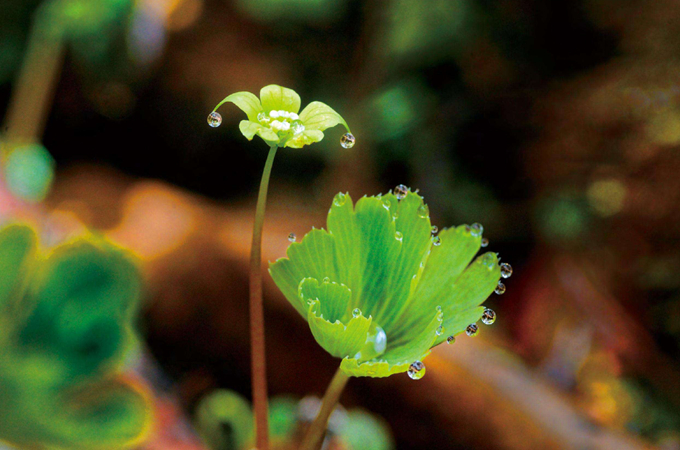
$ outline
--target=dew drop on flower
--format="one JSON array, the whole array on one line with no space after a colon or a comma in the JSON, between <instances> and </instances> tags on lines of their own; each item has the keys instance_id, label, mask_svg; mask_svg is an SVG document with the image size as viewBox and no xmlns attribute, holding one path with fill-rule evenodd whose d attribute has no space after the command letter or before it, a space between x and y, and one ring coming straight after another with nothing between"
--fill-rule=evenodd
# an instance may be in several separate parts
<instances>
[{"instance_id":1,"label":"dew drop on flower","mask_svg":"<svg viewBox=\"0 0 680 450\"><path fill-rule=\"evenodd\" d=\"M466 329L466 333L467 335L472 337L477 335L479 331L478 325L477 325L475 323L468 325L468 327Z\"/></svg>"},{"instance_id":2,"label":"dew drop on flower","mask_svg":"<svg viewBox=\"0 0 680 450\"><path fill-rule=\"evenodd\" d=\"M288 240L291 242L295 242L296 240L296 235L294 233L290 233L288 236Z\"/></svg>"},{"instance_id":3,"label":"dew drop on flower","mask_svg":"<svg viewBox=\"0 0 680 450\"><path fill-rule=\"evenodd\" d=\"M486 325L491 325L495 322L496 318L496 313L492 310L488 308L486 308L481 318L481 321Z\"/></svg>"},{"instance_id":4,"label":"dew drop on flower","mask_svg":"<svg viewBox=\"0 0 680 450\"><path fill-rule=\"evenodd\" d=\"M510 264L506 263L502 263L500 267L501 271L501 276L504 278L508 278L512 275L513 271L512 267Z\"/></svg>"},{"instance_id":5,"label":"dew drop on flower","mask_svg":"<svg viewBox=\"0 0 680 450\"><path fill-rule=\"evenodd\" d=\"M341 137L340 142L341 146L346 149L352 148L355 145L356 139L351 133L346 133Z\"/></svg>"},{"instance_id":6,"label":"dew drop on flower","mask_svg":"<svg viewBox=\"0 0 680 450\"><path fill-rule=\"evenodd\" d=\"M435 225L434 224L431 228L431 234L433 235L437 234L439 230L437 226Z\"/></svg>"},{"instance_id":7,"label":"dew drop on flower","mask_svg":"<svg viewBox=\"0 0 680 450\"><path fill-rule=\"evenodd\" d=\"M441 240L439 236L434 236L433 239L433 245L438 246L441 244Z\"/></svg>"},{"instance_id":8,"label":"dew drop on flower","mask_svg":"<svg viewBox=\"0 0 680 450\"><path fill-rule=\"evenodd\" d=\"M488 246L489 242L490 241L486 238L482 238L480 244L481 247L484 248Z\"/></svg>"},{"instance_id":9,"label":"dew drop on flower","mask_svg":"<svg viewBox=\"0 0 680 450\"><path fill-rule=\"evenodd\" d=\"M219 113L215 112L211 112L208 117L207 121L209 125L210 126L214 128L220 126L222 122L222 117Z\"/></svg>"},{"instance_id":10,"label":"dew drop on flower","mask_svg":"<svg viewBox=\"0 0 680 450\"><path fill-rule=\"evenodd\" d=\"M294 135L297 135L301 133L305 130L304 124L300 120L296 120L291 123L291 130L293 131Z\"/></svg>"},{"instance_id":11,"label":"dew drop on flower","mask_svg":"<svg viewBox=\"0 0 680 450\"><path fill-rule=\"evenodd\" d=\"M417 212L420 218L425 218L429 217L429 208L425 203L418 208Z\"/></svg>"},{"instance_id":12,"label":"dew drop on flower","mask_svg":"<svg viewBox=\"0 0 680 450\"><path fill-rule=\"evenodd\" d=\"M473 223L471 226L471 234L474 236L481 236L483 232L483 227L481 224L477 223Z\"/></svg>"},{"instance_id":13,"label":"dew drop on flower","mask_svg":"<svg viewBox=\"0 0 680 450\"><path fill-rule=\"evenodd\" d=\"M279 117L279 112L275 110L273 110L269 112L269 115L270 117L275 119Z\"/></svg>"},{"instance_id":14,"label":"dew drop on flower","mask_svg":"<svg viewBox=\"0 0 680 450\"><path fill-rule=\"evenodd\" d=\"M397 199L400 200L404 199L408 193L410 189L406 186L402 184L399 185L394 188L394 194Z\"/></svg>"},{"instance_id":15,"label":"dew drop on flower","mask_svg":"<svg viewBox=\"0 0 680 450\"><path fill-rule=\"evenodd\" d=\"M267 124L272 120L267 116L267 114L263 112L260 112L257 117L257 119L260 123Z\"/></svg>"},{"instance_id":16,"label":"dew drop on flower","mask_svg":"<svg viewBox=\"0 0 680 450\"><path fill-rule=\"evenodd\" d=\"M447 344L451 344L455 343L455 337L453 336L448 336L446 340Z\"/></svg>"},{"instance_id":17,"label":"dew drop on flower","mask_svg":"<svg viewBox=\"0 0 680 450\"><path fill-rule=\"evenodd\" d=\"M352 312L352 316L355 318L359 317L361 314L361 310L359 308L355 308Z\"/></svg>"},{"instance_id":18,"label":"dew drop on flower","mask_svg":"<svg viewBox=\"0 0 680 450\"><path fill-rule=\"evenodd\" d=\"M498 295L502 295L504 294L506 290L506 286L500 281L499 281L497 286L495 290L493 291Z\"/></svg>"},{"instance_id":19,"label":"dew drop on flower","mask_svg":"<svg viewBox=\"0 0 680 450\"><path fill-rule=\"evenodd\" d=\"M425 375L426 371L425 365L420 361L416 361L411 364L408 370L408 375L411 379L418 380L422 378Z\"/></svg>"}]
</instances>

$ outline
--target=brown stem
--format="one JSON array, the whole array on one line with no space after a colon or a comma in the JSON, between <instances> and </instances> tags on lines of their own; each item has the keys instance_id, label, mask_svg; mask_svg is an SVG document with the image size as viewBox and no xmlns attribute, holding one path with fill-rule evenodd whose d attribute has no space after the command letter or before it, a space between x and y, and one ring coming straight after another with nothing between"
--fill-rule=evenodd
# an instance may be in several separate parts
<instances>
[{"instance_id":1,"label":"brown stem","mask_svg":"<svg viewBox=\"0 0 680 450\"><path fill-rule=\"evenodd\" d=\"M259 191L253 230L250 265L250 328L251 350L252 392L256 431L256 442L258 450L268 450L268 399L267 388L264 325L262 283L261 253L262 235L269 181L272 167L278 146L274 144L270 149L263 172Z\"/></svg>"},{"instance_id":2,"label":"brown stem","mask_svg":"<svg viewBox=\"0 0 680 450\"><path fill-rule=\"evenodd\" d=\"M325 434L329 418L336 406L349 378L339 367L324 395L320 410L316 418L307 431L300 447L300 450L318 450L323 442L323 438Z\"/></svg>"}]
</instances>

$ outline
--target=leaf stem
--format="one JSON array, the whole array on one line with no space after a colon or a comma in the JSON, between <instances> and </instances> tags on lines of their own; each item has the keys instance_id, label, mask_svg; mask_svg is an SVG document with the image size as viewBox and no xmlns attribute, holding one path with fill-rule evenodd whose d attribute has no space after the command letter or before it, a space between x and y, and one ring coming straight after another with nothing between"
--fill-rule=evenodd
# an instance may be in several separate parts
<instances>
[{"instance_id":1,"label":"leaf stem","mask_svg":"<svg viewBox=\"0 0 680 450\"><path fill-rule=\"evenodd\" d=\"M349 378L339 367L325 392L319 412L313 423L309 427L301 444L300 450L315 450L319 449L323 441L324 436L329 418L336 406Z\"/></svg>"},{"instance_id":2,"label":"leaf stem","mask_svg":"<svg viewBox=\"0 0 680 450\"><path fill-rule=\"evenodd\" d=\"M261 243L269 181L274 158L278 149L278 145L271 145L265 165L260 185L253 229L250 264L250 275L249 279L250 293L250 328L251 350L252 392L256 431L256 442L258 450L268 450L268 401L266 371L264 324L262 284L262 256Z\"/></svg>"}]
</instances>

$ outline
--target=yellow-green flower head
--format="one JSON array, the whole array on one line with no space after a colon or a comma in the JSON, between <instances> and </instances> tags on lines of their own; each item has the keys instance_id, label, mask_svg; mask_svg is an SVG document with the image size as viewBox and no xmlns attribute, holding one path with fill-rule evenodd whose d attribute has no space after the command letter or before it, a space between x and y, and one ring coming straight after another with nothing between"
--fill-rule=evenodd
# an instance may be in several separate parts
<instances>
[{"instance_id":1,"label":"yellow-green flower head","mask_svg":"<svg viewBox=\"0 0 680 450\"><path fill-rule=\"evenodd\" d=\"M321 141L324 136L323 130L342 124L348 132L341 141L343 147L350 148L354 143L354 139L346 122L339 114L326 104L316 101L309 104L300 112L301 101L299 95L293 90L276 85L270 85L261 89L259 100L254 94L247 92L238 92L230 95L220 102L208 117L208 123L214 127L221 125L221 116L216 112L219 107L226 102L232 102L248 115L248 120L241 121L239 127L241 132L249 141L256 135L260 136L269 145L275 145L282 147L301 148L306 145Z\"/></svg>"},{"instance_id":2,"label":"yellow-green flower head","mask_svg":"<svg viewBox=\"0 0 680 450\"><path fill-rule=\"evenodd\" d=\"M341 193L335 197L327 218L328 230L314 229L298 243L291 243L286 256L270 264L270 274L287 299L308 322L313 335L319 344L333 356L342 358L341 367L346 374L353 376L383 377L407 371L412 378L419 378L424 372L421 360L428 355L431 348L445 341L452 342L459 333L477 334L475 322L484 318L485 308L480 306L499 285L501 270L497 254L488 252L472 260L481 247L482 227L478 224L445 229L436 235L430 221L429 211L421 196L401 186L394 193L362 198L354 205L349 195Z\"/></svg>"}]
</instances>

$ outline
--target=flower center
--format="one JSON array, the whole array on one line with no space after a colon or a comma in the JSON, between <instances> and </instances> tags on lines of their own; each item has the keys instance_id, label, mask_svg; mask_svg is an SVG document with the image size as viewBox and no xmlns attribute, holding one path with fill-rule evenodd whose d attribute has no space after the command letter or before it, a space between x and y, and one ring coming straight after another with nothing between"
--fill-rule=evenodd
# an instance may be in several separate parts
<instances>
[{"instance_id":1,"label":"flower center","mask_svg":"<svg viewBox=\"0 0 680 450\"><path fill-rule=\"evenodd\" d=\"M299 118L298 114L282 110L272 110L267 113L263 112L259 113L257 117L259 123L271 129L277 133L291 133L295 135L302 133L305 129L304 125Z\"/></svg>"}]
</instances>

